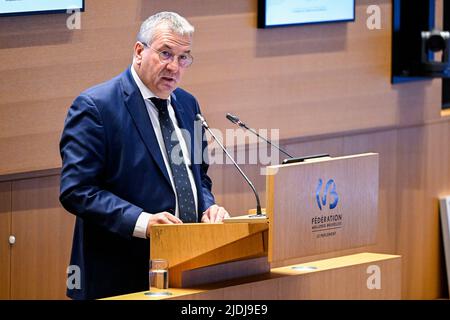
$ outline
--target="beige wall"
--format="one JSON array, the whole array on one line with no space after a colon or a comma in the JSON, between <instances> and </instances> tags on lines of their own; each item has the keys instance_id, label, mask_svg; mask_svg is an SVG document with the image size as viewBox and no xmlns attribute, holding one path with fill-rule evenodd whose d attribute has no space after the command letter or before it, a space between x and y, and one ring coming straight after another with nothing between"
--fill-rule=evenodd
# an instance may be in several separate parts
<instances>
[{"instance_id":1,"label":"beige wall","mask_svg":"<svg viewBox=\"0 0 450 320\"><path fill-rule=\"evenodd\" d=\"M380 152L380 217L379 240L374 250L403 255L403 297L408 298L435 298L443 295L442 253L438 215L437 195L450 192L450 153L447 140L450 132L449 118L442 118L440 111L440 80L424 81L395 85L390 84L391 44L391 0L357 0L356 21L352 23L336 23L261 30L256 28L256 0L210 1L193 0L155 1L135 0L100 0L87 2L86 12L82 14L81 30L67 30L66 14L0 18L0 173L5 181L14 178L11 174L56 168L60 166L58 143L67 108L81 90L118 74L130 63L134 35L143 19L154 12L161 10L174 10L186 16L197 28L193 50L195 61L182 86L196 95L210 124L219 129L232 128L223 115L227 112L235 112L255 128L279 128L283 145L296 155L327 152L334 156L370 151ZM215 165L211 169L218 201L236 215L254 206L252 194L232 167ZM366 7L371 4L380 5L382 14L382 30L369 30L366 26ZM247 165L245 169L264 197L264 177L259 174L259 167Z\"/></svg>"}]
</instances>

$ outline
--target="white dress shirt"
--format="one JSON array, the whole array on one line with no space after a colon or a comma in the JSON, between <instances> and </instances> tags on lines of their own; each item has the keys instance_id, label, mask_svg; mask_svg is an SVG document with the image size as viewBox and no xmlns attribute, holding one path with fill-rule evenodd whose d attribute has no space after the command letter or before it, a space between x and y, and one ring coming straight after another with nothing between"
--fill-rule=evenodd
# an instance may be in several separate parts
<instances>
[{"instance_id":1,"label":"white dress shirt","mask_svg":"<svg viewBox=\"0 0 450 320\"><path fill-rule=\"evenodd\" d=\"M179 217L178 200L176 196L176 191L171 169L166 150L160 126L158 115L158 111L155 106L151 101L150 98L157 97L150 89L146 87L137 74L132 65L131 68L131 73L140 91L145 103L160 149L161 153L163 157L166 169L168 173L175 196L176 201L175 216ZM193 193L196 211L198 210L197 190L192 172L190 168L191 162L186 143L182 134L172 106L170 102L170 98L169 96L168 112L174 126L177 137L178 138L183 155L184 161ZM133 237L146 238L146 229L151 215L150 213L142 212L137 220L133 234Z\"/></svg>"}]
</instances>

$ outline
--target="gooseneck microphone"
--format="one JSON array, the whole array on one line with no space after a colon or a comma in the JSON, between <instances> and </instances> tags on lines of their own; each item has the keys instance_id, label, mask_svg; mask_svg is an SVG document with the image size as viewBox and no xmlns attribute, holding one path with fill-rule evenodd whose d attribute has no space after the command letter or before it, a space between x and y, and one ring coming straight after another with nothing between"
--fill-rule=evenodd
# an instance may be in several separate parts
<instances>
[{"instance_id":1,"label":"gooseneck microphone","mask_svg":"<svg viewBox=\"0 0 450 320\"><path fill-rule=\"evenodd\" d=\"M259 138L265 141L270 145L276 148L280 151L286 155L290 158L294 158L294 157L285 151L283 150L278 146L272 143L272 142L265 138L259 135L256 131L251 128L250 128L244 123L236 116L229 113L227 113L226 118L233 123L238 125L241 127L245 128L245 129L250 131L254 134Z\"/></svg>"},{"instance_id":2,"label":"gooseneck microphone","mask_svg":"<svg viewBox=\"0 0 450 320\"><path fill-rule=\"evenodd\" d=\"M256 216L264 216L262 213L259 196L253 184L241 169L230 154L228 152L221 142L218 139L209 127L206 121L202 115L197 113L196 117L198 121L199 120L204 128L209 132L214 139L232 162L237 169L251 187L256 198L257 205L256 212Z\"/></svg>"}]
</instances>

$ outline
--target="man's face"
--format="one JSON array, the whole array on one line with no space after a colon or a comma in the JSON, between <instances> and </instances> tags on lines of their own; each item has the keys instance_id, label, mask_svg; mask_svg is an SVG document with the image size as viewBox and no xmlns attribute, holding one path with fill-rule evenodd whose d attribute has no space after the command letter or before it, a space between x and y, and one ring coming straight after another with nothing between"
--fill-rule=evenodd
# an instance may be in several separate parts
<instances>
[{"instance_id":1,"label":"man's face","mask_svg":"<svg viewBox=\"0 0 450 320\"><path fill-rule=\"evenodd\" d=\"M178 58L180 54L190 53L192 41L191 37L187 36L181 36L164 27L160 27L155 31L153 43L148 47L144 47L139 41L135 45L135 70L144 84L156 95L161 98L168 98L171 93L176 89L186 69L179 66L178 62ZM176 56L171 63L162 63L159 57L160 51L166 51Z\"/></svg>"}]
</instances>

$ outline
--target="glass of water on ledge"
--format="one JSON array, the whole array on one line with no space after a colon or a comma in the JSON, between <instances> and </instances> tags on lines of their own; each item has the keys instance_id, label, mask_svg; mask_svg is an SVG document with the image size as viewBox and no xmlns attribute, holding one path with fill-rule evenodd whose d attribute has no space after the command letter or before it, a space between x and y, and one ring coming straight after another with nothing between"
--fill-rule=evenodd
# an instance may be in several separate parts
<instances>
[{"instance_id":1,"label":"glass of water on ledge","mask_svg":"<svg viewBox=\"0 0 450 320\"><path fill-rule=\"evenodd\" d=\"M168 261L164 259L151 259L149 267L149 281L150 287L161 289L168 289L169 285L169 278Z\"/></svg>"}]
</instances>

